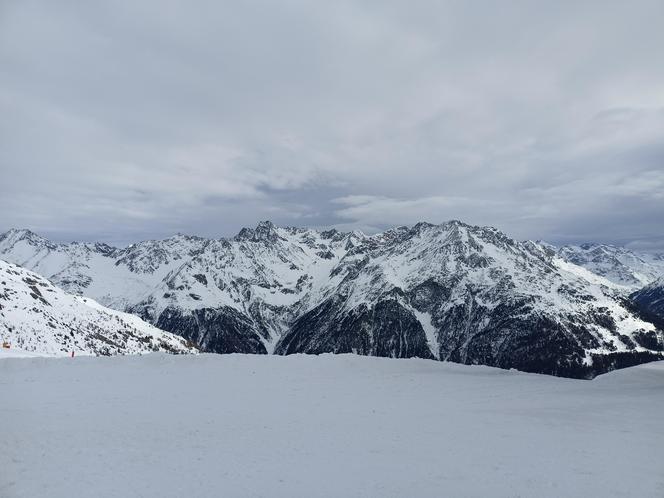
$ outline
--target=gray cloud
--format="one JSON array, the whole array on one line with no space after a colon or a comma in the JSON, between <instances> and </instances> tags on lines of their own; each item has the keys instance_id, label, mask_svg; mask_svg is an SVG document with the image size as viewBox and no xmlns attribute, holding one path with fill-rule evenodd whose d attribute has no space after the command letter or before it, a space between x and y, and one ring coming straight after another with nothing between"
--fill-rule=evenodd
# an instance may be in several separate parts
<instances>
[{"instance_id":1,"label":"gray cloud","mask_svg":"<svg viewBox=\"0 0 664 498\"><path fill-rule=\"evenodd\" d=\"M224 236L266 217L282 224L376 229L423 220L437 222L453 218L500 227L516 237L571 242L590 239L650 248L664 248L664 64L660 64L664 5L660 2L607 3L603 2L497 2L480 6L465 2L200 2L166 1L58 2L9 0L0 6L0 82L0 229L23 225L57 239L99 239L120 242L184 232Z\"/></svg>"}]
</instances>

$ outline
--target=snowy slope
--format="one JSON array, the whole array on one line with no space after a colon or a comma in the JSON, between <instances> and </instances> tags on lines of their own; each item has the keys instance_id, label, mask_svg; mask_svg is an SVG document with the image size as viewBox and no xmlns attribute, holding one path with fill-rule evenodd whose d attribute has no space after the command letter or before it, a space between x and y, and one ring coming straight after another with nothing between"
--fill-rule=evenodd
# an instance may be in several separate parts
<instances>
[{"instance_id":1,"label":"snowy slope","mask_svg":"<svg viewBox=\"0 0 664 498\"><path fill-rule=\"evenodd\" d=\"M50 355L68 354L72 351L81 354L107 355L112 354L132 354L159 351L180 353L193 352L181 337L159 330L135 316L103 307L91 299L68 294L38 275L13 264L0 260L0 339L8 342L19 351ZM15 350L11 349L6 354L13 354Z\"/></svg>"},{"instance_id":2,"label":"snowy slope","mask_svg":"<svg viewBox=\"0 0 664 498\"><path fill-rule=\"evenodd\" d=\"M627 287L574 264L540 243L519 243L494 228L473 226L454 221L438 225L420 223L412 227L400 227L375 235L278 227L263 221L254 229L244 228L235 238L214 240L179 235L165 240L142 242L123 249L97 244L53 244L26 230L14 230L0 236L0 255L44 274L56 284L119 310L132 312L161 329L175 332L209 352L280 353L354 352L379 356L435 358L471 364L475 363L585 378L612 369L658 358L664 344L662 333L656 326L634 313L625 301Z\"/></svg>"},{"instance_id":3,"label":"snowy slope","mask_svg":"<svg viewBox=\"0 0 664 498\"><path fill-rule=\"evenodd\" d=\"M158 498L183 497L382 497L540 497L610 497L659 498L664 490L664 394L664 362L653 363L604 375L590 382L415 359L391 360L344 355L265 357L253 355L151 355L140 359L132 357L0 360L0 421L0 496L11 498L128 497Z\"/></svg>"},{"instance_id":4,"label":"snowy slope","mask_svg":"<svg viewBox=\"0 0 664 498\"><path fill-rule=\"evenodd\" d=\"M626 288L627 291L633 291L656 280L659 276L664 276L664 254L658 253L649 254L630 250L626 248L603 244L588 243L580 245L566 245L557 249L558 254L562 259L583 267L590 271Z\"/></svg>"}]
</instances>

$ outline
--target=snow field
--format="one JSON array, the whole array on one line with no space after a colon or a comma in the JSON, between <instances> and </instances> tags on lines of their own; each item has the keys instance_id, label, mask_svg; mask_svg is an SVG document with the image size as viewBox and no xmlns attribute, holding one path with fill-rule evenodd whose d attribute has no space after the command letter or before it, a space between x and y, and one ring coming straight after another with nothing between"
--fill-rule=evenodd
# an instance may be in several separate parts
<instances>
[{"instance_id":1,"label":"snow field","mask_svg":"<svg viewBox=\"0 0 664 498\"><path fill-rule=\"evenodd\" d=\"M346 355L296 356L221 355L173 356L157 354L140 357L76 358L25 358L0 360L0 421L0 494L3 498L95 496L100 497L295 497L438 497L442 496L543 497L633 496L643 498L664 496L664 361L610 373L589 382L416 359L396 360Z\"/></svg>"}]
</instances>

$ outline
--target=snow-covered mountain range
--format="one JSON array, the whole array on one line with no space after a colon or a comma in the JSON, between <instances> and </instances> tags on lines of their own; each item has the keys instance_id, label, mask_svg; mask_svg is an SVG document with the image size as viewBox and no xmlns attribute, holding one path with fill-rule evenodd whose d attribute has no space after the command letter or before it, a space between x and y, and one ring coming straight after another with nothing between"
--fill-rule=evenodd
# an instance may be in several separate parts
<instances>
[{"instance_id":1,"label":"snow-covered mountain range","mask_svg":"<svg viewBox=\"0 0 664 498\"><path fill-rule=\"evenodd\" d=\"M630 292L649 284L664 274L664 253L647 253L635 251L622 247L604 244L587 243L580 245L566 245L556 249L559 256L568 261L585 268L596 274L600 275L617 284L623 286Z\"/></svg>"},{"instance_id":2,"label":"snow-covered mountain range","mask_svg":"<svg viewBox=\"0 0 664 498\"><path fill-rule=\"evenodd\" d=\"M10 343L13 348L49 355L61 355L71 353L100 355L123 354L137 354L156 351L178 353L187 353L196 351L183 338L157 329L134 315L106 308L89 298L71 295L56 287L43 277L16 265L0 260L0 339Z\"/></svg>"},{"instance_id":3,"label":"snow-covered mountain range","mask_svg":"<svg viewBox=\"0 0 664 498\"><path fill-rule=\"evenodd\" d=\"M264 221L254 229L245 228L233 239L208 239L180 235L159 241L148 241L117 249L103 244L55 244L27 230L12 230L0 236L0 257L40 273L69 292L90 297L111 308L133 313L164 330L175 332L211 352L290 353L352 352L379 356L435 358L577 377L590 377L608 370L659 358L664 346L664 333L643 317L626 296L635 286L609 272L594 273L593 258L579 259L571 248L558 250L545 244L515 241L496 229L453 221L438 225L420 223L412 227L398 227L376 235L278 227Z\"/></svg>"}]
</instances>

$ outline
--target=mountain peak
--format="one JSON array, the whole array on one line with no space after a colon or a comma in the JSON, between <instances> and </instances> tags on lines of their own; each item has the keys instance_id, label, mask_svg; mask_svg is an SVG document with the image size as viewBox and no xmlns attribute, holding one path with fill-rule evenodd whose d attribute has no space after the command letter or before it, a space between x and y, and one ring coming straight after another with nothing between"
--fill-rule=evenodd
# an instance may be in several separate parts
<instances>
[{"instance_id":1,"label":"mountain peak","mask_svg":"<svg viewBox=\"0 0 664 498\"><path fill-rule=\"evenodd\" d=\"M0 242L9 246L11 246L21 241L25 241L33 246L44 245L50 247L55 247L55 245L45 238L28 229L12 228L3 234L0 234Z\"/></svg>"},{"instance_id":2,"label":"mountain peak","mask_svg":"<svg viewBox=\"0 0 664 498\"><path fill-rule=\"evenodd\" d=\"M4 235L12 236L19 239L29 237L39 237L37 234L28 229L22 228L10 228Z\"/></svg>"},{"instance_id":3,"label":"mountain peak","mask_svg":"<svg viewBox=\"0 0 664 498\"><path fill-rule=\"evenodd\" d=\"M245 227L241 229L234 239L238 241L250 241L257 242L262 241L271 242L275 242L280 238L277 232L275 225L269 220L265 220L258 223L255 229Z\"/></svg>"},{"instance_id":4,"label":"mountain peak","mask_svg":"<svg viewBox=\"0 0 664 498\"><path fill-rule=\"evenodd\" d=\"M264 221L260 221L257 225L256 230L267 229L272 229L276 228L273 222L269 220L262 220Z\"/></svg>"}]
</instances>

